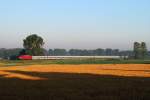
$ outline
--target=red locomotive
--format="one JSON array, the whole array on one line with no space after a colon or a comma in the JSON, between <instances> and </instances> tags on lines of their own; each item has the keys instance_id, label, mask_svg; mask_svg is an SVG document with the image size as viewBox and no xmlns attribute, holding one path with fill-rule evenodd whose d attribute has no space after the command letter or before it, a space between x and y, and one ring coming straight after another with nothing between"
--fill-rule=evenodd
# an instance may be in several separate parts
<instances>
[{"instance_id":1,"label":"red locomotive","mask_svg":"<svg viewBox=\"0 0 150 100\"><path fill-rule=\"evenodd\" d=\"M18 58L21 60L32 60L32 56L30 55L20 55Z\"/></svg>"}]
</instances>

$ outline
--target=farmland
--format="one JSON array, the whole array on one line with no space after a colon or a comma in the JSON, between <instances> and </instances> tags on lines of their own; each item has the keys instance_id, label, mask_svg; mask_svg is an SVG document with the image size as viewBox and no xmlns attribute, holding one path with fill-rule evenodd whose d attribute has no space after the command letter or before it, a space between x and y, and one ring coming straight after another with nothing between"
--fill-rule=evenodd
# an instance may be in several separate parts
<instances>
[{"instance_id":1,"label":"farmland","mask_svg":"<svg viewBox=\"0 0 150 100\"><path fill-rule=\"evenodd\" d=\"M131 60L115 59L96 59L93 58L89 59L72 59L56 60L0 60L0 67L9 66L21 66L36 65L42 65L57 64L76 64L74 65L83 64L150 64L150 60L149 59L147 60Z\"/></svg>"},{"instance_id":2,"label":"farmland","mask_svg":"<svg viewBox=\"0 0 150 100\"><path fill-rule=\"evenodd\" d=\"M52 61L46 60L24 61L1 61L0 66L0 100L42 100L40 99L47 100L149 100L150 98L149 91L150 93L150 66L147 61L141 61L133 60L127 61L107 60L109 61L103 60L97 60L90 61L92 60L56 60ZM130 62L132 64L126 64Z\"/></svg>"}]
</instances>

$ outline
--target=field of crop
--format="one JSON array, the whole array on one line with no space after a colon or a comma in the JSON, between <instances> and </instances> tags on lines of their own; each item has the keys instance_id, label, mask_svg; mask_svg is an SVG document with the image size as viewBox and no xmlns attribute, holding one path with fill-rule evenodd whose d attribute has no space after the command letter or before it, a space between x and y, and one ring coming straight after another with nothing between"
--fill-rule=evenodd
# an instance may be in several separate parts
<instances>
[{"instance_id":1,"label":"field of crop","mask_svg":"<svg viewBox=\"0 0 150 100\"><path fill-rule=\"evenodd\" d=\"M5 64L6 66L2 66L4 65L4 61L0 65L0 100L57 100L150 100L150 64L75 64L46 64L42 63L37 65L35 62L27 61L19 61L15 63L13 62L11 63L5 60ZM31 62L28 64L23 64L23 63ZM13 65L8 65L9 63Z\"/></svg>"}]
</instances>

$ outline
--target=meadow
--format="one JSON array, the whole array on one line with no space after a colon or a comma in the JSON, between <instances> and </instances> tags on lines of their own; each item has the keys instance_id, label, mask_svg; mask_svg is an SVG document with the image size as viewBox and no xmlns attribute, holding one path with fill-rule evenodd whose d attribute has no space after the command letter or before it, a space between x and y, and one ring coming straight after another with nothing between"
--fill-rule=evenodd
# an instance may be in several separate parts
<instances>
[{"instance_id":1,"label":"meadow","mask_svg":"<svg viewBox=\"0 0 150 100\"><path fill-rule=\"evenodd\" d=\"M119 59L96 59L93 58L89 59L72 59L56 60L0 60L0 67L3 66L22 66L35 65L39 65L37 64L41 65L56 64L73 64L77 65L80 64L150 64L150 60L149 59L147 60L137 60L131 59L127 60Z\"/></svg>"},{"instance_id":2,"label":"meadow","mask_svg":"<svg viewBox=\"0 0 150 100\"><path fill-rule=\"evenodd\" d=\"M20 60L14 61L5 60L1 61L0 66L0 100L42 100L40 99L47 100L150 100L150 65L148 60L110 60L102 59L104 60L96 59L77 59L75 60L46 60L24 61Z\"/></svg>"}]
</instances>

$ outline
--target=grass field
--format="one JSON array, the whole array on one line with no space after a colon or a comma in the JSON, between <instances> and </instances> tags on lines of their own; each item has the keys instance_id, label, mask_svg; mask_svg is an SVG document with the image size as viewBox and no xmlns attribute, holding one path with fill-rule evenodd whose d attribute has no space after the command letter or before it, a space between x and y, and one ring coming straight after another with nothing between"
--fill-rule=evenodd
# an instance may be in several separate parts
<instances>
[{"instance_id":1,"label":"grass field","mask_svg":"<svg viewBox=\"0 0 150 100\"><path fill-rule=\"evenodd\" d=\"M77 64L75 65L82 64L150 64L150 60L130 60L114 59L95 59L91 58L93 59L74 59L58 60L0 60L0 67L3 66L1 67L6 66L21 66L36 65L41 65L56 64Z\"/></svg>"},{"instance_id":2,"label":"grass field","mask_svg":"<svg viewBox=\"0 0 150 100\"><path fill-rule=\"evenodd\" d=\"M43 61L36 63L36 61L20 61L12 62L13 64L9 66L3 66L4 64L8 65L12 61L5 61L1 63L0 72L0 100L57 100L150 100L150 64L79 64L75 63L71 64L65 63L59 64L45 63L45 65Z\"/></svg>"}]
</instances>

